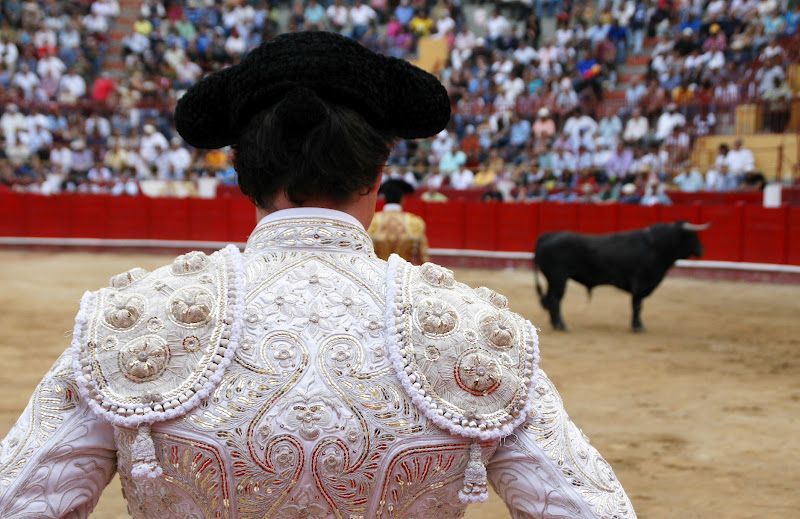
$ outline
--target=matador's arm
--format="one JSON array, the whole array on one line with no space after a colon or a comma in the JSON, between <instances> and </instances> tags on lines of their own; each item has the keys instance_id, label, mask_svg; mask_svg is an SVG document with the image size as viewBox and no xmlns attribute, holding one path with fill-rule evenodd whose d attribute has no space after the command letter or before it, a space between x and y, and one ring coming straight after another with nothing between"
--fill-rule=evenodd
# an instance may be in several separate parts
<instances>
[{"instance_id":1,"label":"matador's arm","mask_svg":"<svg viewBox=\"0 0 800 519\"><path fill-rule=\"evenodd\" d=\"M3 519L20 518L37 518L88 517L98 500L102 491L115 474L116 456L112 426L92 413L78 393L72 369L72 356L65 352L55 363L36 388L25 410L0 445L0 515Z\"/></svg>"},{"instance_id":2,"label":"matador's arm","mask_svg":"<svg viewBox=\"0 0 800 519\"><path fill-rule=\"evenodd\" d=\"M570 518L635 519L636 515L630 501L612 469L568 416L558 392L543 370L537 370L535 401L526 421L509 436L505 438L493 457L487 465L488 478L496 491L506 503L513 518Z\"/></svg>"}]
</instances>

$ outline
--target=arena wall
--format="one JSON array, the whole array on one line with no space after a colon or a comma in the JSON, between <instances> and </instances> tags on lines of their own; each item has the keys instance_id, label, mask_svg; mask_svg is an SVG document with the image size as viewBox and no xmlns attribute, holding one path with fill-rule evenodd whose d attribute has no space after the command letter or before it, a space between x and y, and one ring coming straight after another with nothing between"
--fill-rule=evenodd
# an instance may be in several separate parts
<instances>
[{"instance_id":1,"label":"arena wall","mask_svg":"<svg viewBox=\"0 0 800 519\"><path fill-rule=\"evenodd\" d=\"M557 203L493 203L466 201L427 203L417 199L408 199L406 209L423 217L427 223L427 233L431 247L439 249L480 251L485 258L487 253L531 253L538 235L548 231L569 230L590 233L604 233L643 227L653 223L680 220L711 224L711 228L700 235L706 252L703 260L786 265L800 265L800 207L767 208L746 204L724 205L719 204L658 206L561 204ZM53 238L52 245L62 239L86 238L106 241L110 247L118 240L129 245L149 240L153 243L231 242L240 243L245 241L254 224L254 208L244 197L225 197L213 199L188 199L78 195L52 197L24 194L0 193L0 236L7 245L15 238L25 238L32 245L31 238Z\"/></svg>"}]
</instances>

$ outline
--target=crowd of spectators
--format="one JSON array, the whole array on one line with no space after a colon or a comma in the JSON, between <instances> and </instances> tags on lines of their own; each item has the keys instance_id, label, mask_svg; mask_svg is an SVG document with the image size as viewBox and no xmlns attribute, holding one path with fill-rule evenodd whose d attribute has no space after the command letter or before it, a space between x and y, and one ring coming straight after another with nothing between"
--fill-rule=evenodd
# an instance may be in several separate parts
<instances>
[{"instance_id":1,"label":"crowd of spectators","mask_svg":"<svg viewBox=\"0 0 800 519\"><path fill-rule=\"evenodd\" d=\"M667 188L726 190L743 188L754 163L745 172L719 162L704 175L690 167L693 141L731 125L734 106L755 99L763 101L770 131L784 131L793 94L785 73L794 56L791 46L798 31L800 4L774 0L606 0L597 2L537 1L492 4L464 3L453 0L314 0L270 3L264 0L142 0L132 22L120 23L119 0L68 2L30 0L3 2L0 21L0 86L2 90L0 186L43 193L70 192L137 194L141 179L188 180L214 175L226 183L236 183L227 150L198 150L187 147L175 133L170 114L178 97L205 73L237 62L251 48L283 31L328 30L340 32L379 52L401 58L414 57L420 37L444 39L449 55L434 68L453 99L452 125L432 140L399 142L389 160L388 176L405 178L435 201L443 187L484 190L486 199L668 203ZM118 49L110 38L114 29L126 34ZM626 65L629 56L645 56L639 65Z\"/></svg>"}]
</instances>

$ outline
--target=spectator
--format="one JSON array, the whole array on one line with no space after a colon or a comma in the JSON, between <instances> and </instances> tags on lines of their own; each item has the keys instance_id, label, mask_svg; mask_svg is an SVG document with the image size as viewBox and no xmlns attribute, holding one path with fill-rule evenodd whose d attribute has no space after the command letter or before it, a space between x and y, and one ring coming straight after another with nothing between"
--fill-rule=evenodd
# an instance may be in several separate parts
<instances>
[{"instance_id":1,"label":"spectator","mask_svg":"<svg viewBox=\"0 0 800 519\"><path fill-rule=\"evenodd\" d=\"M619 139L623 129L621 120L619 116L611 111L607 111L603 118L599 121L598 129L601 142L605 145L610 147L615 145Z\"/></svg>"},{"instance_id":2,"label":"spectator","mask_svg":"<svg viewBox=\"0 0 800 519\"><path fill-rule=\"evenodd\" d=\"M347 25L349 18L349 13L348 9L344 4L344 0L335 0L327 9L326 13L328 22L335 33L336 32L342 33ZM407 6L408 4L408 0L403 0ZM407 24L407 20L406 22L400 22L404 25Z\"/></svg>"},{"instance_id":3,"label":"spectator","mask_svg":"<svg viewBox=\"0 0 800 519\"><path fill-rule=\"evenodd\" d=\"M545 142L552 138L555 134L556 130L555 122L550 115L548 108L542 108L538 110L536 122L533 124L532 131L537 143L543 146Z\"/></svg>"},{"instance_id":4,"label":"spectator","mask_svg":"<svg viewBox=\"0 0 800 519\"><path fill-rule=\"evenodd\" d=\"M115 179L109 191L110 194L114 196L121 196L125 195L130 196L135 196L139 194L139 188L130 170L126 170L123 174Z\"/></svg>"},{"instance_id":5,"label":"spectator","mask_svg":"<svg viewBox=\"0 0 800 519\"><path fill-rule=\"evenodd\" d=\"M440 161L444 154L452 150L454 146L453 140L447 130L442 130L436 137L436 138L431 145L431 149L433 156L436 161Z\"/></svg>"},{"instance_id":6,"label":"spectator","mask_svg":"<svg viewBox=\"0 0 800 519\"><path fill-rule=\"evenodd\" d=\"M515 114L512 118L512 125L510 131L510 145L518 149L524 147L529 141L531 134L531 124L527 119L521 118Z\"/></svg>"},{"instance_id":7,"label":"spectator","mask_svg":"<svg viewBox=\"0 0 800 519\"><path fill-rule=\"evenodd\" d=\"M773 86L765 91L761 97L766 102L766 111L765 115L767 126L773 133L783 133L785 129L789 119L790 102L793 96L792 92L785 81L778 77L773 77Z\"/></svg>"},{"instance_id":8,"label":"spectator","mask_svg":"<svg viewBox=\"0 0 800 519\"><path fill-rule=\"evenodd\" d=\"M584 113L581 108L576 108L571 115L566 121L564 125L563 132L570 142L578 143L582 140L580 135L585 134L591 136L598 130L598 124L592 117Z\"/></svg>"},{"instance_id":9,"label":"spectator","mask_svg":"<svg viewBox=\"0 0 800 519\"><path fill-rule=\"evenodd\" d=\"M54 144L53 148L51 149L49 158L51 166L51 171L55 174L64 177L71 171L72 161L72 151L68 148L63 140L59 139Z\"/></svg>"},{"instance_id":10,"label":"spectator","mask_svg":"<svg viewBox=\"0 0 800 519\"><path fill-rule=\"evenodd\" d=\"M616 145L615 151L605 165L605 170L606 174L609 179L625 179L631 171L633 163L633 152L622 143L621 142Z\"/></svg>"},{"instance_id":11,"label":"spectator","mask_svg":"<svg viewBox=\"0 0 800 519\"><path fill-rule=\"evenodd\" d=\"M504 39L511 33L511 25L506 17L503 16L499 8L495 8L489 20L486 21L487 36L489 44L494 47L502 46Z\"/></svg>"},{"instance_id":12,"label":"spectator","mask_svg":"<svg viewBox=\"0 0 800 519\"><path fill-rule=\"evenodd\" d=\"M774 86L776 78L782 82L785 80L785 72L777 57L774 57L769 59L767 64L762 68L759 69L756 74L756 79L759 83L758 92L762 95L768 90Z\"/></svg>"},{"instance_id":13,"label":"spectator","mask_svg":"<svg viewBox=\"0 0 800 519\"><path fill-rule=\"evenodd\" d=\"M353 5L350 9L349 15L352 26L352 31L351 36L358 41L367 31L370 23L377 18L377 15L373 9L368 5L362 3L362 0L354 0Z\"/></svg>"},{"instance_id":14,"label":"spectator","mask_svg":"<svg viewBox=\"0 0 800 519\"><path fill-rule=\"evenodd\" d=\"M672 134L674 128L678 126L683 126L686 122L685 116L677 111L677 107L674 103L670 103L659 117L657 123L655 137L658 141L662 141Z\"/></svg>"},{"instance_id":15,"label":"spectator","mask_svg":"<svg viewBox=\"0 0 800 519\"><path fill-rule=\"evenodd\" d=\"M166 139L162 133L156 130L155 126L151 124L146 124L143 129L144 131L144 135L141 139L139 152L143 160L148 163L151 164L155 163L156 158L168 148L168 144Z\"/></svg>"},{"instance_id":16,"label":"spectator","mask_svg":"<svg viewBox=\"0 0 800 519\"><path fill-rule=\"evenodd\" d=\"M626 123L623 135L623 139L626 143L631 144L642 143L645 139L649 131L649 123L646 117L643 116L640 109L636 108Z\"/></svg>"},{"instance_id":17,"label":"spectator","mask_svg":"<svg viewBox=\"0 0 800 519\"><path fill-rule=\"evenodd\" d=\"M626 204L634 204L638 205L641 201L641 197L637 191L635 184L631 183L627 183L622 186L619 199L620 202Z\"/></svg>"},{"instance_id":18,"label":"spectator","mask_svg":"<svg viewBox=\"0 0 800 519\"><path fill-rule=\"evenodd\" d=\"M632 79L632 86L626 90L626 103L629 108L634 108L639 106L647 91L647 88L644 82L644 78L640 76L637 76Z\"/></svg>"},{"instance_id":19,"label":"spectator","mask_svg":"<svg viewBox=\"0 0 800 519\"><path fill-rule=\"evenodd\" d=\"M672 202L666 193L666 187L664 184L657 182L649 182L646 186L645 191L640 203L647 206L660 205L671 205Z\"/></svg>"},{"instance_id":20,"label":"spectator","mask_svg":"<svg viewBox=\"0 0 800 519\"><path fill-rule=\"evenodd\" d=\"M322 30L325 28L326 10L315 0L309 0L304 11L305 29L310 30Z\"/></svg>"},{"instance_id":21,"label":"spectator","mask_svg":"<svg viewBox=\"0 0 800 519\"><path fill-rule=\"evenodd\" d=\"M59 102L70 105L73 105L86 94L87 88L86 83L83 77L79 75L75 69L69 69L65 75L61 79L58 90L58 98Z\"/></svg>"},{"instance_id":22,"label":"spectator","mask_svg":"<svg viewBox=\"0 0 800 519\"><path fill-rule=\"evenodd\" d=\"M460 150L453 150L452 148L446 150L442 155L439 161L439 169L443 175L448 176L460 170L460 169L466 162L466 154Z\"/></svg>"},{"instance_id":23,"label":"spectator","mask_svg":"<svg viewBox=\"0 0 800 519\"><path fill-rule=\"evenodd\" d=\"M409 23L409 27L413 34L418 37L423 37L431 34L435 25L434 21L430 16L426 9L420 8L416 10L415 15Z\"/></svg>"},{"instance_id":24,"label":"spectator","mask_svg":"<svg viewBox=\"0 0 800 519\"><path fill-rule=\"evenodd\" d=\"M169 172L169 177L178 180L185 180L192 162L191 156L184 144L181 138L176 136L171 139L170 144L170 149L166 152L166 156Z\"/></svg>"},{"instance_id":25,"label":"spectator","mask_svg":"<svg viewBox=\"0 0 800 519\"><path fill-rule=\"evenodd\" d=\"M82 139L77 139L71 142L70 147L72 151L70 159L71 174L83 177L85 176L94 164L94 161L92 152L86 148L86 142Z\"/></svg>"},{"instance_id":26,"label":"spectator","mask_svg":"<svg viewBox=\"0 0 800 519\"><path fill-rule=\"evenodd\" d=\"M113 178L111 170L104 165L102 161L97 161L94 166L87 171L87 178L91 183L103 185L109 183Z\"/></svg>"},{"instance_id":27,"label":"spectator","mask_svg":"<svg viewBox=\"0 0 800 519\"><path fill-rule=\"evenodd\" d=\"M753 153L748 149L743 147L742 139L736 139L734 143L733 149L728 152L725 162L731 174L736 177L740 177L746 173L754 171L755 166Z\"/></svg>"},{"instance_id":28,"label":"spectator","mask_svg":"<svg viewBox=\"0 0 800 519\"><path fill-rule=\"evenodd\" d=\"M692 169L685 170L673 179L673 183L679 187L680 191L691 193L702 190L705 186L705 182L701 173L697 169L691 168Z\"/></svg>"},{"instance_id":29,"label":"spectator","mask_svg":"<svg viewBox=\"0 0 800 519\"><path fill-rule=\"evenodd\" d=\"M462 167L450 174L450 186L455 189L464 190L472 188L474 184L474 173L470 170L464 167Z\"/></svg>"}]
</instances>

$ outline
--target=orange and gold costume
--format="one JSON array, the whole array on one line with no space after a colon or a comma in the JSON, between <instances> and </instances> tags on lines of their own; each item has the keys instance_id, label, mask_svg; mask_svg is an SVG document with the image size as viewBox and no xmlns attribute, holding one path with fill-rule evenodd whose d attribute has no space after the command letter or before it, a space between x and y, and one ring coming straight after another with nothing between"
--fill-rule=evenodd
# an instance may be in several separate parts
<instances>
[{"instance_id":1,"label":"orange and gold costume","mask_svg":"<svg viewBox=\"0 0 800 519\"><path fill-rule=\"evenodd\" d=\"M425 222L419 216L402 211L401 207L396 204L387 204L382 211L376 213L368 230L369 234L373 241L376 255L385 260L394 252L408 261L417 264L429 261L428 246L425 230Z\"/></svg>"}]
</instances>

